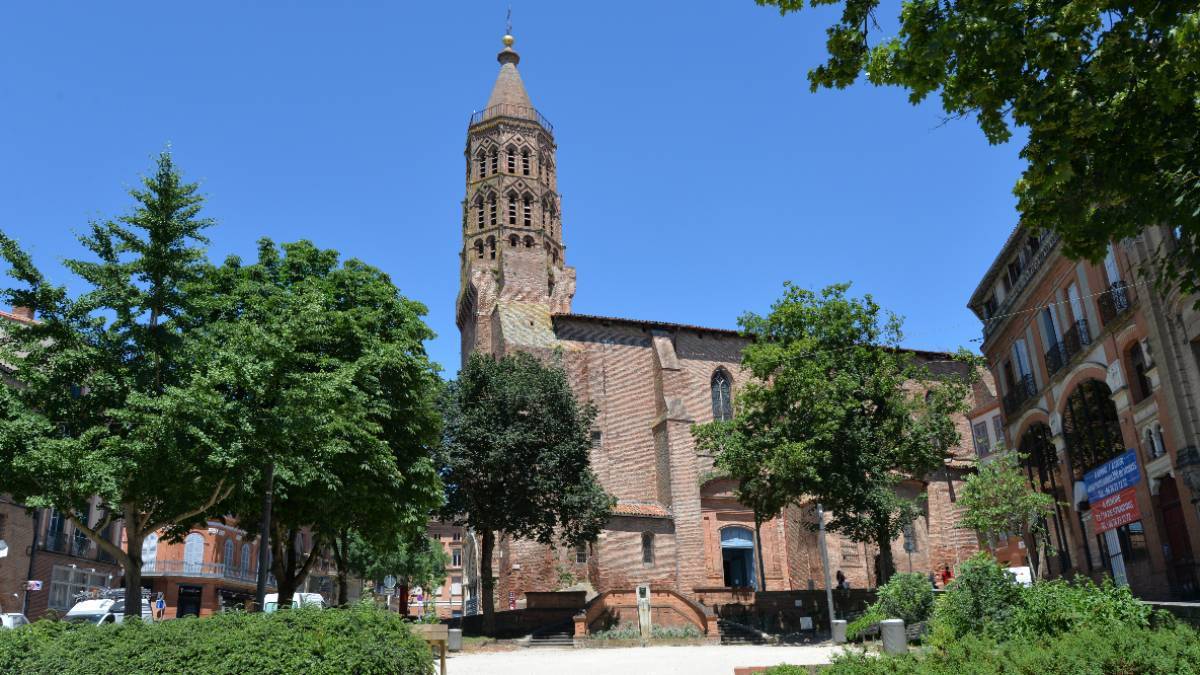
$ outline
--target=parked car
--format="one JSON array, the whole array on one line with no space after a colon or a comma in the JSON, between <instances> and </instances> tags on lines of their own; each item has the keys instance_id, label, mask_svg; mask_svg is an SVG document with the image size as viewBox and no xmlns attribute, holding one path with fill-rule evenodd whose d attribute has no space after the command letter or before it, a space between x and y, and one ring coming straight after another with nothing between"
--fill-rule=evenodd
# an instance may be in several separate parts
<instances>
[{"instance_id":1,"label":"parked car","mask_svg":"<svg viewBox=\"0 0 1200 675\"><path fill-rule=\"evenodd\" d=\"M20 613L0 613L0 629L13 629L30 623L26 617Z\"/></svg>"},{"instance_id":2,"label":"parked car","mask_svg":"<svg viewBox=\"0 0 1200 675\"><path fill-rule=\"evenodd\" d=\"M63 620L72 623L100 625L114 623L122 623L124 619L125 602L124 598L97 598L83 600L77 603L68 611ZM141 617L143 621L150 622L154 620L153 614L149 600L143 597L142 601Z\"/></svg>"},{"instance_id":3,"label":"parked car","mask_svg":"<svg viewBox=\"0 0 1200 675\"><path fill-rule=\"evenodd\" d=\"M323 609L329 607L320 593L302 593L298 592L293 595L292 607L309 606L314 606ZM278 593L273 593L265 595L264 602L263 611L269 613L277 611L278 607Z\"/></svg>"}]
</instances>

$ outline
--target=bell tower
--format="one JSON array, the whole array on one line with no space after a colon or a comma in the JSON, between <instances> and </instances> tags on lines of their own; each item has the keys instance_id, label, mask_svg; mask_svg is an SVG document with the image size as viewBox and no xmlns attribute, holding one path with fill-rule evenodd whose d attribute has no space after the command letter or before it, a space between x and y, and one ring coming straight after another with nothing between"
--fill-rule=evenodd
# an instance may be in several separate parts
<instances>
[{"instance_id":1,"label":"bell tower","mask_svg":"<svg viewBox=\"0 0 1200 675\"><path fill-rule=\"evenodd\" d=\"M475 349L502 356L507 350L553 346L554 337L551 314L569 312L575 285L574 269L565 265L565 248L562 242L561 198L557 191L555 142L552 124L533 107L517 68L520 58L513 48L514 37L507 33L503 38L504 48L498 53L499 73L486 106L470 116L466 144L466 191L462 206L462 235L460 291L457 302L456 321L462 336L463 361Z\"/></svg>"}]
</instances>

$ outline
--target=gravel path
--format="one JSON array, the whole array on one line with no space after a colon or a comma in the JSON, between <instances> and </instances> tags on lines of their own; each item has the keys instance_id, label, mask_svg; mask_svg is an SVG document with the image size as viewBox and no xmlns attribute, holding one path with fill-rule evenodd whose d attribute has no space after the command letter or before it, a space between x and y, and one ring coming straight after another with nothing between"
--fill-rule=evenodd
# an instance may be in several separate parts
<instances>
[{"instance_id":1,"label":"gravel path","mask_svg":"<svg viewBox=\"0 0 1200 675\"><path fill-rule=\"evenodd\" d=\"M447 664L449 675L667 675L732 675L735 667L776 665L783 663L803 665L828 663L832 654L838 649L832 646L662 646L639 648L589 648L581 649L533 648L507 652L456 654L449 655Z\"/></svg>"}]
</instances>

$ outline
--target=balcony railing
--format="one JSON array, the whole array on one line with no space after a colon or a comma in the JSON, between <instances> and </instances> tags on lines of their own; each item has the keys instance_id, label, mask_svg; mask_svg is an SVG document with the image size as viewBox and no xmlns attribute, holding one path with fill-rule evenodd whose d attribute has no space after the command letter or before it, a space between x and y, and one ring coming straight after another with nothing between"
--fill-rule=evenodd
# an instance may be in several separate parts
<instances>
[{"instance_id":1,"label":"balcony railing","mask_svg":"<svg viewBox=\"0 0 1200 675\"><path fill-rule=\"evenodd\" d=\"M1033 377L1030 373L1029 375L1023 375L1016 383L1010 383L1009 391L1004 395L1003 399L1004 409L1006 414L1012 414L1033 397L1037 394L1037 388Z\"/></svg>"},{"instance_id":2,"label":"balcony railing","mask_svg":"<svg viewBox=\"0 0 1200 675\"><path fill-rule=\"evenodd\" d=\"M193 562L178 560L150 560L143 562L142 575L152 577L177 576L199 578L220 578L249 583L255 583L257 579L257 573L249 569L244 569L238 566L228 566L223 563ZM273 574L268 574L267 585L272 587L276 585Z\"/></svg>"},{"instance_id":3,"label":"balcony railing","mask_svg":"<svg viewBox=\"0 0 1200 675\"><path fill-rule=\"evenodd\" d=\"M985 340L1004 323L1003 319L1010 313L1016 301L1027 287L1030 281L1056 247L1060 240L1060 236L1054 232L1045 232L1042 236L1037 250L1026 262L1017 278L1006 292L1004 300L1000 302L992 316L984 324L984 336Z\"/></svg>"},{"instance_id":4,"label":"balcony railing","mask_svg":"<svg viewBox=\"0 0 1200 675\"><path fill-rule=\"evenodd\" d=\"M1097 304L1102 324L1106 327L1112 322L1126 315L1132 305L1132 289L1121 282L1114 284L1104 293L1097 297Z\"/></svg>"},{"instance_id":5,"label":"balcony railing","mask_svg":"<svg viewBox=\"0 0 1200 675\"><path fill-rule=\"evenodd\" d=\"M553 134L553 125L539 112L535 108L510 104L498 104L473 113L470 118L469 126L473 126L486 120L500 117L504 117L534 121L549 133Z\"/></svg>"},{"instance_id":6,"label":"balcony railing","mask_svg":"<svg viewBox=\"0 0 1200 675\"><path fill-rule=\"evenodd\" d=\"M1064 367L1075 356L1091 343L1090 331L1086 319L1080 319L1065 332L1061 340L1052 345L1045 355L1045 359L1048 375L1052 376Z\"/></svg>"}]
</instances>

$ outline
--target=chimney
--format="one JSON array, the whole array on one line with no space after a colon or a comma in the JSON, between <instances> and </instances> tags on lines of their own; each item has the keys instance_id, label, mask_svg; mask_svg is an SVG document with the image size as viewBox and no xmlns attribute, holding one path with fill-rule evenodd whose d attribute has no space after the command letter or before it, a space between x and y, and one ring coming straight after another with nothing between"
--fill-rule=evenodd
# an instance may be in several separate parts
<instances>
[{"instance_id":1,"label":"chimney","mask_svg":"<svg viewBox=\"0 0 1200 675\"><path fill-rule=\"evenodd\" d=\"M32 321L34 317L34 311L31 307L13 306L11 313L13 315L19 319Z\"/></svg>"}]
</instances>

